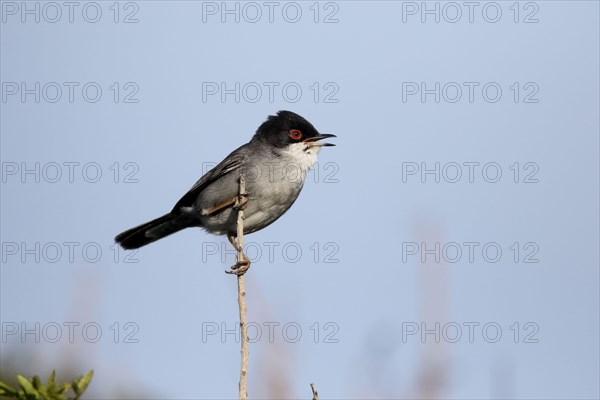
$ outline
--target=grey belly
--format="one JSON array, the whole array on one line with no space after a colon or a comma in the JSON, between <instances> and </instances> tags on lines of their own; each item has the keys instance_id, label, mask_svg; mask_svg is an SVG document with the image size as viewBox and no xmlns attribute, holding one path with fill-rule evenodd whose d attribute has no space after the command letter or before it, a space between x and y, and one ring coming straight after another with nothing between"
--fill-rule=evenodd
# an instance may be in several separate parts
<instances>
[{"instance_id":1,"label":"grey belly","mask_svg":"<svg viewBox=\"0 0 600 400\"><path fill-rule=\"evenodd\" d=\"M244 211L244 233L251 233L259 230L271 224L286 212L298 197L303 185L303 181L287 179L273 179L273 173L268 180L263 177L246 180L246 189L249 195L247 205ZM227 174L201 192L194 206L200 215L199 210L212 207L237 196L239 188L236 174ZM199 216L199 225L211 233L216 234L236 233L237 211L229 208L213 216Z\"/></svg>"}]
</instances>

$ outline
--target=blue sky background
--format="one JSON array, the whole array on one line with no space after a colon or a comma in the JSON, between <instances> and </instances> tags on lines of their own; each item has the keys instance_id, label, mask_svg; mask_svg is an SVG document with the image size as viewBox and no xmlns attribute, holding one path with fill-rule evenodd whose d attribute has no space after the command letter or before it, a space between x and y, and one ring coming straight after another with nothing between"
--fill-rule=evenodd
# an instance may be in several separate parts
<instances>
[{"instance_id":1,"label":"blue sky background","mask_svg":"<svg viewBox=\"0 0 600 400\"><path fill-rule=\"evenodd\" d=\"M88 398L231 398L237 396L239 346L233 333L237 318L236 279L223 273L235 260L223 238L188 229L132 254L116 250L112 240L118 232L165 213L210 166L247 141L268 115L285 108L307 117L320 131L337 134L337 147L324 149L295 206L275 224L246 238L254 264L247 276L248 319L262 330L250 348L249 396L264 398L309 398L313 381L323 398L599 398L599 7L596 1L478 2L471 11L462 3L427 2L426 7L439 15L424 13L421 2L273 2L272 22L265 3L226 3L239 14L223 14L222 2L78 2L69 21L69 8L27 1L33 14L23 13L21 2L2 2L1 47L2 266L1 277L2 366L31 374L96 370ZM234 94L206 92L222 83Z\"/></svg>"}]
</instances>

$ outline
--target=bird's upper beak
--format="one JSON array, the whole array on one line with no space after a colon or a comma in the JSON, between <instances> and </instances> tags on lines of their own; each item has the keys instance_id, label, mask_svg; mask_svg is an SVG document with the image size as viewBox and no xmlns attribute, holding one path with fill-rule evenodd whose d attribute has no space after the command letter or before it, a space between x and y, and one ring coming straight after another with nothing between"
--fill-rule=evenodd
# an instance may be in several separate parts
<instances>
[{"instance_id":1,"label":"bird's upper beak","mask_svg":"<svg viewBox=\"0 0 600 400\"><path fill-rule=\"evenodd\" d=\"M335 146L335 144L329 143L316 143L320 140L328 138L336 137L336 135L332 134L319 134L319 135L305 139L303 143L307 143L309 147L320 147Z\"/></svg>"}]
</instances>

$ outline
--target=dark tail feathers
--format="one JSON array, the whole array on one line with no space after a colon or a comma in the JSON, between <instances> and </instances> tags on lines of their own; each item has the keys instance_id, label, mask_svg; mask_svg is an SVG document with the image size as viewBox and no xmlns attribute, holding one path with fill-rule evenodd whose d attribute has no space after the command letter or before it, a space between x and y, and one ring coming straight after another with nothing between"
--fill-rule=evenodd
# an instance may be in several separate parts
<instances>
[{"instance_id":1,"label":"dark tail feathers","mask_svg":"<svg viewBox=\"0 0 600 400\"><path fill-rule=\"evenodd\" d=\"M179 215L170 213L121 233L115 237L115 241L121 245L125 249L136 249L141 247L181 230L191 226L189 218Z\"/></svg>"}]
</instances>

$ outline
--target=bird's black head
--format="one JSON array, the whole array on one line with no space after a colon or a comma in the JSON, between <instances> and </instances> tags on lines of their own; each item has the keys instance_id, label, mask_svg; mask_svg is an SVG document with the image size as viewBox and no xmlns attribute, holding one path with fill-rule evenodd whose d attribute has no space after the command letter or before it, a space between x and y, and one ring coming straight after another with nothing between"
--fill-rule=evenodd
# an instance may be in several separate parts
<instances>
[{"instance_id":1,"label":"bird's black head","mask_svg":"<svg viewBox=\"0 0 600 400\"><path fill-rule=\"evenodd\" d=\"M271 115L258 129L252 140L260 140L268 143L278 148L282 148L295 143L305 143L308 148L312 147L331 146L335 145L328 143L317 143L318 140L336 136L331 134L320 134L311 123L299 115L289 111L282 110L275 115Z\"/></svg>"}]
</instances>

